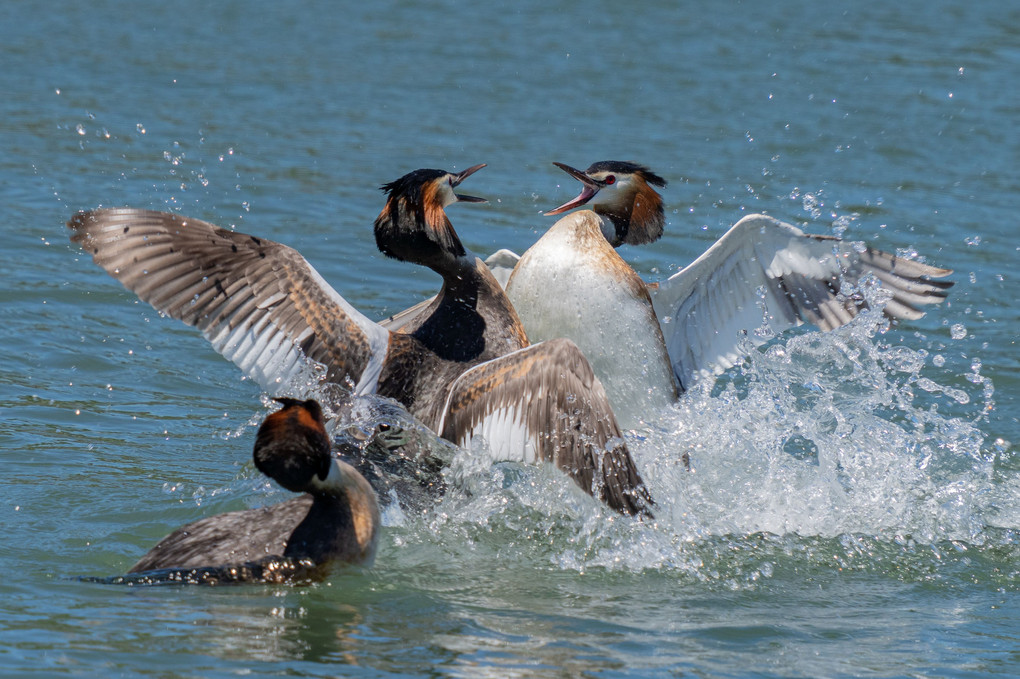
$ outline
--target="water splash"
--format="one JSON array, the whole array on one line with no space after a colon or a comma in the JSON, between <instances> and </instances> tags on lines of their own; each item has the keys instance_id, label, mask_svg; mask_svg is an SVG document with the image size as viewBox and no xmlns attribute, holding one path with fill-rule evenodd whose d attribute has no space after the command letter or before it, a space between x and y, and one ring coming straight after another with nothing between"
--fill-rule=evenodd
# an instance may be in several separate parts
<instances>
[{"instance_id":1,"label":"water splash","mask_svg":"<svg viewBox=\"0 0 1020 679\"><path fill-rule=\"evenodd\" d=\"M460 450L445 473L456 479L442 499L421 513L402 517L398 538L401 544L433 544L463 560L509 560L583 572L593 569L637 571L661 570L730 587L750 586L793 568L859 570L928 581L948 576L980 551L1015 559L1020 541L1020 479L1000 472L1001 461L1009 457L1008 444L989 442L980 427L986 412L969 393L985 384L963 387L926 351L896 344L879 312L868 312L849 326L830 333L807 331L771 342L715 381L701 383L646 428L629 432L626 440L657 502L654 521L642 522L618 515L595 502L554 469L505 463L485 465ZM1016 583L1018 569L997 569L1001 581Z\"/></svg>"}]
</instances>

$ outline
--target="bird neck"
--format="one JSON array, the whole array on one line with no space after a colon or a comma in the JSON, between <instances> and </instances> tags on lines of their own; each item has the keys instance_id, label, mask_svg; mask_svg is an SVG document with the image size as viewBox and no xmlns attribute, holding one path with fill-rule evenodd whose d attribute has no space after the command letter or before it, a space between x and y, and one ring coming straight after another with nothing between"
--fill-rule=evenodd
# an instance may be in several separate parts
<instances>
[{"instance_id":1,"label":"bird neck","mask_svg":"<svg viewBox=\"0 0 1020 679\"><path fill-rule=\"evenodd\" d=\"M614 203L596 204L591 208L608 223L602 228L606 238L614 248L624 243L635 245L653 242L661 237L665 223L664 211L661 196L647 184L641 183L625 199Z\"/></svg>"},{"instance_id":2,"label":"bird neck","mask_svg":"<svg viewBox=\"0 0 1020 679\"><path fill-rule=\"evenodd\" d=\"M527 345L527 339L517 314L502 288L486 265L479 258L470 254L457 260L456 266L441 271L444 280L443 287L431 306L426 319L412 334L442 359L461 362L471 362L491 359Z\"/></svg>"},{"instance_id":3,"label":"bird neck","mask_svg":"<svg viewBox=\"0 0 1020 679\"><path fill-rule=\"evenodd\" d=\"M292 535L291 542L294 548L323 553L349 552L356 557L355 561L369 561L373 556L381 522L381 517L377 497L367 480L348 463L333 458L328 476L324 481L314 478L309 491L313 498L312 506L306 518ZM317 559L320 554L308 554Z\"/></svg>"},{"instance_id":4,"label":"bird neck","mask_svg":"<svg viewBox=\"0 0 1020 679\"><path fill-rule=\"evenodd\" d=\"M592 209L600 219L600 228L605 238L614 248L624 243L631 227L631 220L629 210L620 206L596 205Z\"/></svg>"}]
</instances>

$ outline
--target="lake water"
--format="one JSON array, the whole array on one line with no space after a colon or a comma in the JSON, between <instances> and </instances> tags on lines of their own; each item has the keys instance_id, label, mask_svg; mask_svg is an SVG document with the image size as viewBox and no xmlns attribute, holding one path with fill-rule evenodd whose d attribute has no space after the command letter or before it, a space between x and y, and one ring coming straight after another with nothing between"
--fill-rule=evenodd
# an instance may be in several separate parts
<instances>
[{"instance_id":1,"label":"lake water","mask_svg":"<svg viewBox=\"0 0 1020 679\"><path fill-rule=\"evenodd\" d=\"M0 527L0 674L12 676L970 677L1020 674L1020 440L1017 198L1020 194L1020 7L1006 3L899 2L533 3L15 2L0 23L0 186L4 264L0 288ZM550 162L584 166L602 159L639 160L667 178L667 231L660 243L620 251L646 279L661 278L690 261L743 214L757 211L955 269L950 300L919 321L884 330L869 316L834 334L794 331L627 437L660 507L654 525L635 524L586 501L553 470L456 462L468 483L421 516L388 511L375 567L339 571L325 583L308 587L128 588L79 582L74 577L121 574L165 532L204 515L280 500L286 494L257 475L249 459L256 426L271 408L263 393L192 330L155 314L69 244L64 223L76 209L118 204L172 210L294 245L353 304L375 318L397 311L439 288L435 274L381 257L369 228L383 201L377 187L415 168L490 165L468 182L489 204L453 207L449 214L467 246L483 254L505 246L522 252L554 221L539 214L576 195L577 185ZM691 473L676 461L690 450Z\"/></svg>"}]
</instances>

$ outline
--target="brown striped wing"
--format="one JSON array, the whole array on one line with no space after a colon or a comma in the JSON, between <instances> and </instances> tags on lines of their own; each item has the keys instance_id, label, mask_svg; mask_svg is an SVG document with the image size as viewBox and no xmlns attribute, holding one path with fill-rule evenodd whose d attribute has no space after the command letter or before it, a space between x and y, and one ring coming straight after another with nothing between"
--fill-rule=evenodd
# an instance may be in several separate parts
<instances>
[{"instance_id":1,"label":"brown striped wing","mask_svg":"<svg viewBox=\"0 0 1020 679\"><path fill-rule=\"evenodd\" d=\"M372 391L385 352L389 333L362 315L332 289L298 252L287 246L175 214L130 208L116 208L77 213L68 223L73 241L79 243L103 269L162 313L199 329L215 349L270 391L278 391L303 370L309 360L326 366L331 381L359 383L361 391Z\"/></svg>"},{"instance_id":2,"label":"brown striped wing","mask_svg":"<svg viewBox=\"0 0 1020 679\"><path fill-rule=\"evenodd\" d=\"M439 430L443 437L467 449L480 440L494 460L546 461L553 463L573 478L580 487L622 513L651 515L650 509L653 503L622 437L604 390L580 350L568 339L556 339L526 348L476 366L463 374L453 383Z\"/></svg>"}]
</instances>

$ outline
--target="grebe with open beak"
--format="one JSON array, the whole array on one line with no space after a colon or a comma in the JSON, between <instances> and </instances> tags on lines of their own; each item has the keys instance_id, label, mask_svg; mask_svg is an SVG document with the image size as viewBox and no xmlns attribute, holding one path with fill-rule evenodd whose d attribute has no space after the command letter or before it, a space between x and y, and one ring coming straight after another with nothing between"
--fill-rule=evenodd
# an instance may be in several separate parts
<instances>
[{"instance_id":1,"label":"grebe with open beak","mask_svg":"<svg viewBox=\"0 0 1020 679\"><path fill-rule=\"evenodd\" d=\"M937 280L952 272L831 237L807 234L793 226L761 214L745 216L693 263L661 283L645 284L613 249L623 243L640 244L659 239L665 221L661 197L654 187L665 187L665 180L640 164L603 160L582 171L560 163L555 164L582 183L580 195L546 214L556 215L578 207L591 206L562 217L514 264L506 289L532 342L552 337L569 337L579 346L602 381L621 424L629 428L653 407L672 401L702 373L720 372L741 359L744 338L759 342L755 329L764 328L774 334L808 321L827 331L851 321L867 304L859 294L843 294L869 273L892 295L882 309L891 319L915 320L924 315L919 306L941 302L952 283ZM511 252L499 251L498 258L504 268L516 259Z\"/></svg>"}]
</instances>

